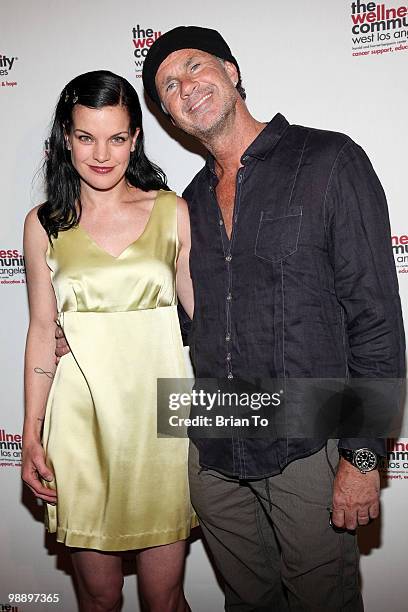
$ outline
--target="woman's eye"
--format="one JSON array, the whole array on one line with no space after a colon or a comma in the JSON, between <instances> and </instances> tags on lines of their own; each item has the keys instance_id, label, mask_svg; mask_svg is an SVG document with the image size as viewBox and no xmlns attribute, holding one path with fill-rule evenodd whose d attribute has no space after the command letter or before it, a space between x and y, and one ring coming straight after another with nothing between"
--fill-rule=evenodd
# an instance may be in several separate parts
<instances>
[{"instance_id":1,"label":"woman's eye","mask_svg":"<svg viewBox=\"0 0 408 612\"><path fill-rule=\"evenodd\" d=\"M81 135L77 138L79 138L80 142L84 142L87 143L92 141L91 136Z\"/></svg>"},{"instance_id":2,"label":"woman's eye","mask_svg":"<svg viewBox=\"0 0 408 612\"><path fill-rule=\"evenodd\" d=\"M121 144L126 141L126 138L125 138L121 136L116 136L112 138L112 140L114 143L118 143Z\"/></svg>"}]
</instances>

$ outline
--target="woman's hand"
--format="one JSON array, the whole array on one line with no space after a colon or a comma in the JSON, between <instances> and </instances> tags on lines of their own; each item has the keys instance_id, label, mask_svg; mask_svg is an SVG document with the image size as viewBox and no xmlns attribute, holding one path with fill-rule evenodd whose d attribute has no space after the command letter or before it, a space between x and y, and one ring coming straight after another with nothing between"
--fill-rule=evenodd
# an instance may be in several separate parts
<instances>
[{"instance_id":1,"label":"woman's hand","mask_svg":"<svg viewBox=\"0 0 408 612\"><path fill-rule=\"evenodd\" d=\"M57 500L56 491L46 487L42 484L41 479L51 482L55 479L52 472L45 463L45 455L44 450L40 442L34 440L23 444L22 475L22 479L34 494L38 498L50 504L55 504Z\"/></svg>"},{"instance_id":2,"label":"woman's hand","mask_svg":"<svg viewBox=\"0 0 408 612\"><path fill-rule=\"evenodd\" d=\"M70 352L70 349L65 337L64 333L61 327L58 324L55 331L56 346L55 351L56 360L57 365L62 357Z\"/></svg>"}]
</instances>

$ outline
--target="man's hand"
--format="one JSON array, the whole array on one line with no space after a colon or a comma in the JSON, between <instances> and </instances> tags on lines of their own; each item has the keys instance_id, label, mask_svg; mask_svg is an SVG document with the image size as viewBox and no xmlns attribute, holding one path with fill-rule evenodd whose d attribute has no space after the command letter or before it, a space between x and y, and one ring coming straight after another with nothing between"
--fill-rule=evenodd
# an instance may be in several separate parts
<instances>
[{"instance_id":1,"label":"man's hand","mask_svg":"<svg viewBox=\"0 0 408 612\"><path fill-rule=\"evenodd\" d=\"M46 502L51 504L55 504L57 499L55 490L46 487L42 484L41 479L50 482L54 480L54 476L52 472L46 465L44 451L40 442L31 442L23 447L22 474L22 478L25 483L36 496Z\"/></svg>"},{"instance_id":2,"label":"man's hand","mask_svg":"<svg viewBox=\"0 0 408 612\"><path fill-rule=\"evenodd\" d=\"M338 469L334 482L333 495L332 522L337 528L344 528L348 530L354 530L359 525L365 525L369 523L370 519L374 519L378 517L379 513L379 502L380 480L378 469L363 474L355 467L343 458L340 458Z\"/></svg>"},{"instance_id":3,"label":"man's hand","mask_svg":"<svg viewBox=\"0 0 408 612\"><path fill-rule=\"evenodd\" d=\"M66 341L63 331L61 327L57 325L55 333L56 343L55 356L56 354L56 363L58 363L61 357L70 352L70 348Z\"/></svg>"}]
</instances>

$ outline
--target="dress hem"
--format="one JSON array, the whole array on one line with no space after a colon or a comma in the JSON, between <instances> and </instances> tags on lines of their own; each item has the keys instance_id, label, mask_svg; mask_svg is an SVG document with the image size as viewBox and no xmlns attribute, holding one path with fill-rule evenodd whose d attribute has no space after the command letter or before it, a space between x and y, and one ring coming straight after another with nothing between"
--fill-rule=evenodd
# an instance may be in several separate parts
<instances>
[{"instance_id":1,"label":"dress hem","mask_svg":"<svg viewBox=\"0 0 408 612\"><path fill-rule=\"evenodd\" d=\"M59 527L55 530L47 529L50 533L56 533L56 539L68 547L92 549L109 552L134 550L169 544L181 540L185 540L189 537L191 529L199 525L196 517L192 517L189 524L178 529L140 534L120 536L108 536L90 535Z\"/></svg>"}]
</instances>

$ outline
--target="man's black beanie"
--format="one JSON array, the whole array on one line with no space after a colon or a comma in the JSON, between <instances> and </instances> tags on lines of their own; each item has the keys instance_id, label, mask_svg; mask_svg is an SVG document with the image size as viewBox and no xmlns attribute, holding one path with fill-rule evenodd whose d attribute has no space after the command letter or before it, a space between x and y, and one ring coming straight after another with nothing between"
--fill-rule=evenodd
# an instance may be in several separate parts
<instances>
[{"instance_id":1,"label":"man's black beanie","mask_svg":"<svg viewBox=\"0 0 408 612\"><path fill-rule=\"evenodd\" d=\"M145 90L151 99L161 108L161 102L156 89L155 80L156 74L160 65L172 52L184 49L196 49L206 52L233 63L236 67L240 76L239 66L230 49L223 37L216 30L194 26L179 26L165 33L158 38L149 49L144 62L142 77Z\"/></svg>"}]
</instances>

